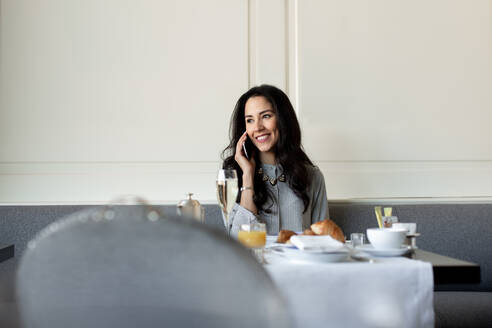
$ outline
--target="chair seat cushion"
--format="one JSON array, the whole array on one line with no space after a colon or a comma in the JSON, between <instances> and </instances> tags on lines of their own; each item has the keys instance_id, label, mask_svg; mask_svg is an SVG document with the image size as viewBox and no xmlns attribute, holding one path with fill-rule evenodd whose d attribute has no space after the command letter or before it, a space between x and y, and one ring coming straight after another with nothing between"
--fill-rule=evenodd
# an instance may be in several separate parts
<instances>
[{"instance_id":1,"label":"chair seat cushion","mask_svg":"<svg viewBox=\"0 0 492 328\"><path fill-rule=\"evenodd\" d=\"M434 303L436 323L436 327L492 327L492 292L434 292Z\"/></svg>"}]
</instances>

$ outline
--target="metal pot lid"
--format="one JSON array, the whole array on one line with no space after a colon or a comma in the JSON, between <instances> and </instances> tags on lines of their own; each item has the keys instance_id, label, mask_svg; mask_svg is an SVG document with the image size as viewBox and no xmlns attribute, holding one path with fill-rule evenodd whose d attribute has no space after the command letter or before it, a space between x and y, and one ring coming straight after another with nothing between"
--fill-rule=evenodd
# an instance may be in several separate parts
<instances>
[{"instance_id":1,"label":"metal pot lid","mask_svg":"<svg viewBox=\"0 0 492 328\"><path fill-rule=\"evenodd\" d=\"M199 207L201 206L199 202L198 201L191 198L193 194L194 193L187 193L188 198L179 202L177 206L180 208L185 207L190 207L192 208Z\"/></svg>"}]
</instances>

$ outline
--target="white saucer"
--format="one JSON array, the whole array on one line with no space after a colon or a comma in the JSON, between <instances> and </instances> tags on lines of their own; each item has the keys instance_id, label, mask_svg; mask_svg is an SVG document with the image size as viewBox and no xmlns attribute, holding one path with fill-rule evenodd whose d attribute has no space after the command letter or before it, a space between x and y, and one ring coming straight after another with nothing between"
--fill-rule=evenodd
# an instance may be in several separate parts
<instances>
[{"instance_id":1,"label":"white saucer","mask_svg":"<svg viewBox=\"0 0 492 328\"><path fill-rule=\"evenodd\" d=\"M373 247L373 246L369 244L364 244L366 245L360 245L355 248L358 250L367 253L374 256L386 257L390 257L401 256L411 251L413 249L407 245L403 245L399 248L393 249L377 249Z\"/></svg>"}]
</instances>

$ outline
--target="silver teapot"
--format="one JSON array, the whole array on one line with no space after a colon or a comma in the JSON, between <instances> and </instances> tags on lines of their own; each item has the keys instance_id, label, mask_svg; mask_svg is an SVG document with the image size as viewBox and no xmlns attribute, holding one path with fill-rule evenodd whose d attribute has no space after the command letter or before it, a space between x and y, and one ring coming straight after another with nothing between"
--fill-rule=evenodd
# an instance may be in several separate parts
<instances>
[{"instance_id":1,"label":"silver teapot","mask_svg":"<svg viewBox=\"0 0 492 328\"><path fill-rule=\"evenodd\" d=\"M188 198L179 202L177 206L177 214L180 216L185 216L190 217L198 221L203 223L204 221L204 209L197 200L192 199L192 197L193 193L189 193L187 194Z\"/></svg>"}]
</instances>

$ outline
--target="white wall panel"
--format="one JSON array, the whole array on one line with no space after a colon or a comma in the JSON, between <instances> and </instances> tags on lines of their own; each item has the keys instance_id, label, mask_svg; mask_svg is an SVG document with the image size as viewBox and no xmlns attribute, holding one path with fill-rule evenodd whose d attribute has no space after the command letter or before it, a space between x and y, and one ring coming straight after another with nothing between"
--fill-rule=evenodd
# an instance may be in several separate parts
<instances>
[{"instance_id":1,"label":"white wall panel","mask_svg":"<svg viewBox=\"0 0 492 328\"><path fill-rule=\"evenodd\" d=\"M274 85L285 91L287 87L286 83L287 53L287 36L286 32L287 20L286 0L250 0L250 66L251 74L250 87L264 83Z\"/></svg>"},{"instance_id":2,"label":"white wall panel","mask_svg":"<svg viewBox=\"0 0 492 328\"><path fill-rule=\"evenodd\" d=\"M0 27L0 203L67 202L105 202L119 194L136 193L155 201L174 201L183 198L186 191L196 192L199 199L213 200L215 196L214 179L219 163L219 153L227 144L229 118L238 95L248 89L248 2L244 0L188 0L144 1L0 0Z\"/></svg>"},{"instance_id":3,"label":"white wall panel","mask_svg":"<svg viewBox=\"0 0 492 328\"><path fill-rule=\"evenodd\" d=\"M306 145L318 160L492 160L492 131L489 127L492 117L492 16L491 1L439 0L414 1L368 0L312 0L299 2L299 97L301 118L305 129Z\"/></svg>"},{"instance_id":4,"label":"white wall panel","mask_svg":"<svg viewBox=\"0 0 492 328\"><path fill-rule=\"evenodd\" d=\"M220 150L225 146L229 116L237 96L248 88L248 37L247 2L242 0L182 1L139 1L99 0L77 1L55 0L34 1L22 0L3 0L1 11L2 122L0 128L0 157L2 161L89 161L216 161Z\"/></svg>"},{"instance_id":5,"label":"white wall panel","mask_svg":"<svg viewBox=\"0 0 492 328\"><path fill-rule=\"evenodd\" d=\"M329 198L440 197L490 197L492 193L492 131L489 126L492 119L492 2L488 0L467 1L460 0L395 1L391 0L307 0L297 2L297 75L299 112L304 134L304 144L308 152L322 168L327 181Z\"/></svg>"}]
</instances>

